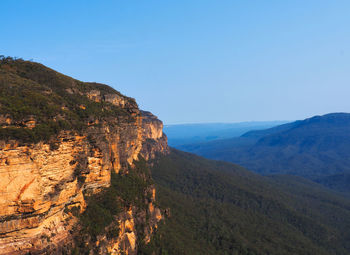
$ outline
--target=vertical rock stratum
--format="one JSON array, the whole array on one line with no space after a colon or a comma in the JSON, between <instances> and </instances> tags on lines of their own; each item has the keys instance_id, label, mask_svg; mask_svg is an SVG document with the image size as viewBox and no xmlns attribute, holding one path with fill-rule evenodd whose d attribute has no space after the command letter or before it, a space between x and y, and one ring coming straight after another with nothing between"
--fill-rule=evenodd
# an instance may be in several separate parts
<instances>
[{"instance_id":1,"label":"vertical rock stratum","mask_svg":"<svg viewBox=\"0 0 350 255\"><path fill-rule=\"evenodd\" d=\"M83 253L98 254L136 254L139 246L148 242L163 216L159 208L155 206L155 190L146 161L153 158L159 153L166 154L168 150L166 136L162 133L163 123L150 113L139 110L135 100L125 96L105 85L94 83L84 83L58 73L40 64L11 58L1 58L0 67L0 254L79 254Z\"/></svg>"}]
</instances>

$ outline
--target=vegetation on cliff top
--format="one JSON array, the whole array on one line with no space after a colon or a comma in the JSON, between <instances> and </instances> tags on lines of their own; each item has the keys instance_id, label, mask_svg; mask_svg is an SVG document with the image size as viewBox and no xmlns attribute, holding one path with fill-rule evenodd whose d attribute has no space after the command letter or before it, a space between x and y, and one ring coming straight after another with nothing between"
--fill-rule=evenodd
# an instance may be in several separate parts
<instances>
[{"instance_id":1,"label":"vegetation on cliff top","mask_svg":"<svg viewBox=\"0 0 350 255\"><path fill-rule=\"evenodd\" d=\"M72 130L80 132L87 128L89 123L97 125L99 121L113 117L132 118L131 114L137 107L136 103L134 99L125 97L115 90L106 85L95 83L88 83L79 81L59 73L38 63L0 56L0 117L2 118L0 130L0 140L7 140L14 139L24 142L29 142L48 141L52 135L57 134L62 130ZM109 94L115 94L123 98L127 101L127 107L123 108L102 100L98 102L91 100L87 97L87 93L94 90L99 90L102 96ZM31 129L26 127L26 122L33 120L36 122L35 127ZM6 123L5 119L9 119L9 123Z\"/></svg>"}]
</instances>

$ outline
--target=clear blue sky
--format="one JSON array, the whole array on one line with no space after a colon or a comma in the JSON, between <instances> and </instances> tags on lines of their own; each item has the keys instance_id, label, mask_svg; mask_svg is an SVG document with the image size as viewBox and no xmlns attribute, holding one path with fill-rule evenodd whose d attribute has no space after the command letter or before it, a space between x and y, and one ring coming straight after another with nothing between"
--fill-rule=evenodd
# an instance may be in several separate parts
<instances>
[{"instance_id":1,"label":"clear blue sky","mask_svg":"<svg viewBox=\"0 0 350 255\"><path fill-rule=\"evenodd\" d=\"M166 123L211 122L229 122L259 120L300 119L314 115L338 111L350 112L350 1L324 0L175 0L106 0L102 1L84 0L59 0L55 1L41 0L1 0L0 54L32 59L80 80L106 83L125 94L135 98L141 108L151 111Z\"/></svg>"}]
</instances>

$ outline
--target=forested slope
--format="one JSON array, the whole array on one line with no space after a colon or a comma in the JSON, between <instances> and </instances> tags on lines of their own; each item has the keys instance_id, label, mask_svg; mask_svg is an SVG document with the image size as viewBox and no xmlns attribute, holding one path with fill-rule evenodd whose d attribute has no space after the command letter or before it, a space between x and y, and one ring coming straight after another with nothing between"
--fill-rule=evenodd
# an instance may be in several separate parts
<instances>
[{"instance_id":1,"label":"forested slope","mask_svg":"<svg viewBox=\"0 0 350 255\"><path fill-rule=\"evenodd\" d=\"M184 152L173 150L170 155L161 157L154 162L152 172L158 191L158 201L163 208L170 208L170 216L160 228L156 237L152 242L153 248L165 254L350 254L350 245L348 241L350 234L350 202L321 186L301 178L286 176L262 177L233 164L209 160Z\"/></svg>"}]
</instances>

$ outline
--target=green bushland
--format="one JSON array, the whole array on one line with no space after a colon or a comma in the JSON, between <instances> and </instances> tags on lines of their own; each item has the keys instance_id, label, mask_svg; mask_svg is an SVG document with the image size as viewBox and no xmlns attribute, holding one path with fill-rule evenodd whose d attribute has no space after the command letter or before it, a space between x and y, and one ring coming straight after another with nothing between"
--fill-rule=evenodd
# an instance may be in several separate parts
<instances>
[{"instance_id":1,"label":"green bushland","mask_svg":"<svg viewBox=\"0 0 350 255\"><path fill-rule=\"evenodd\" d=\"M150 245L142 250L143 254L150 254L154 251L158 254L296 254L349 254L350 246L348 239L350 235L350 201L316 184L301 178L289 176L262 177L233 164L209 160L188 153L172 150L171 155L163 156L155 161L152 170L152 175L155 181L158 195L157 200L163 208L170 208L171 215L159 228Z\"/></svg>"},{"instance_id":2,"label":"green bushland","mask_svg":"<svg viewBox=\"0 0 350 255\"><path fill-rule=\"evenodd\" d=\"M122 96L119 92L106 85L95 83L88 83L79 81L59 73L38 63L5 57L0 57L0 115L8 116L19 124L14 128L0 127L0 140L6 140L15 139L24 142L34 142L43 141L47 142L54 134L58 134L62 130L66 130L75 131L80 133L87 129L89 120L106 120L112 118L123 118L131 122L133 118L128 110L114 105L107 102L95 102L89 99L85 94L92 90L99 90L101 95L108 94L117 94ZM32 131L20 124L30 118L34 118L38 125ZM126 98L131 107L137 107L136 102L131 98ZM81 109L82 105L86 109ZM113 125L113 121L109 124Z\"/></svg>"},{"instance_id":3,"label":"green bushland","mask_svg":"<svg viewBox=\"0 0 350 255\"><path fill-rule=\"evenodd\" d=\"M4 140L13 139L27 143L33 142L36 143L40 141L49 141L52 136L58 134L62 130L71 130L72 127L68 121L62 120L57 121L50 121L46 123L42 123L37 125L32 129L11 127L5 128L0 128L0 140Z\"/></svg>"}]
</instances>

